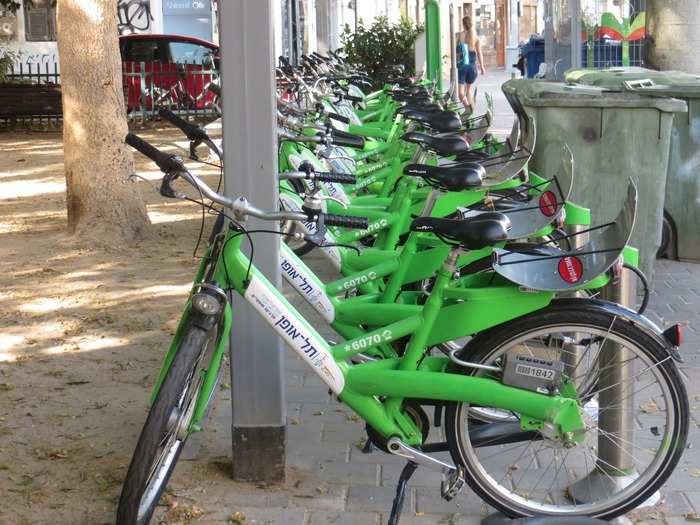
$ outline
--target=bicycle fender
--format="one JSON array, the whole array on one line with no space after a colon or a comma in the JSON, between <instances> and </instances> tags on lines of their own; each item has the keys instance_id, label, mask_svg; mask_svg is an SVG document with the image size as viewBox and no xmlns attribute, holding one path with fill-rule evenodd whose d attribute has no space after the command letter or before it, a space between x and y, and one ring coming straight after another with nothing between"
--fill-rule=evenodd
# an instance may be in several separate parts
<instances>
[{"instance_id":1,"label":"bicycle fender","mask_svg":"<svg viewBox=\"0 0 700 525\"><path fill-rule=\"evenodd\" d=\"M678 362L683 362L677 347L668 339L663 330L648 318L628 308L616 303L595 299L559 298L553 300L551 304L552 308L560 308L573 307L580 308L581 301L585 301L587 307L618 317L633 324L655 340L664 347L669 356Z\"/></svg>"}]
</instances>

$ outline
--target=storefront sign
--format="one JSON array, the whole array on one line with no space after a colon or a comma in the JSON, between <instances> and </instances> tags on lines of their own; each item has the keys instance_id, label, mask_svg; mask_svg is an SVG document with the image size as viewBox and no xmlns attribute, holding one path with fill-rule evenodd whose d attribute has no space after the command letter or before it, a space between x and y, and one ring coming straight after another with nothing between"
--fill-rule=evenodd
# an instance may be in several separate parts
<instances>
[{"instance_id":1,"label":"storefront sign","mask_svg":"<svg viewBox=\"0 0 700 525\"><path fill-rule=\"evenodd\" d=\"M211 12L211 0L163 0L163 13L167 15L203 14Z\"/></svg>"}]
</instances>

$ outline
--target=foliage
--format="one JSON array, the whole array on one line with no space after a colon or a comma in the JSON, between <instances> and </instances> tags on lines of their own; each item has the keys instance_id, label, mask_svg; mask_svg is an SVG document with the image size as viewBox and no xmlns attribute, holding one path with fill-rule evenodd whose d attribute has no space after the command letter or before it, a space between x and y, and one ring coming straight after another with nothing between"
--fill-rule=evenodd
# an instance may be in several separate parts
<instances>
[{"instance_id":1,"label":"foliage","mask_svg":"<svg viewBox=\"0 0 700 525\"><path fill-rule=\"evenodd\" d=\"M414 47L417 37L423 30L422 26L417 25L405 17L397 24L389 24L387 17L378 17L368 28L360 21L353 32L347 23L341 36L341 41L348 61L361 67L365 70L376 85L381 85L386 77L385 71L387 67L399 64L403 65L407 75L412 75L414 71Z\"/></svg>"},{"instance_id":2,"label":"foliage","mask_svg":"<svg viewBox=\"0 0 700 525\"><path fill-rule=\"evenodd\" d=\"M14 52L0 47L0 84L5 83L12 67L13 62L18 58L18 55Z\"/></svg>"},{"instance_id":3,"label":"foliage","mask_svg":"<svg viewBox=\"0 0 700 525\"><path fill-rule=\"evenodd\" d=\"M2 8L6 9L12 13L14 13L21 7L20 3L16 0L0 0L0 8Z\"/></svg>"}]
</instances>

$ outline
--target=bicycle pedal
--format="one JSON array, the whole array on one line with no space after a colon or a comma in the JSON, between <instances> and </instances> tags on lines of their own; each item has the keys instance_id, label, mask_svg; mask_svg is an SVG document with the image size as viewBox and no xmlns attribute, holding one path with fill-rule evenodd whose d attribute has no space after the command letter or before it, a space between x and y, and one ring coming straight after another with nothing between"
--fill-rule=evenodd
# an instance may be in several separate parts
<instances>
[{"instance_id":1,"label":"bicycle pedal","mask_svg":"<svg viewBox=\"0 0 700 525\"><path fill-rule=\"evenodd\" d=\"M459 467L448 474L445 474L441 483L441 497L447 501L451 500L463 489L465 482L465 480L462 467Z\"/></svg>"}]
</instances>

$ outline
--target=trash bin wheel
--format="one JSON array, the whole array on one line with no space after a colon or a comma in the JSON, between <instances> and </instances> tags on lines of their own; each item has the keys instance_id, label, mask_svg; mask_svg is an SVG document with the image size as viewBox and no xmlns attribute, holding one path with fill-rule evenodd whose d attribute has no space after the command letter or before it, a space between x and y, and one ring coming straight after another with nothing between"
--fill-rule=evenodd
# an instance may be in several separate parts
<instances>
[{"instance_id":1,"label":"trash bin wheel","mask_svg":"<svg viewBox=\"0 0 700 525\"><path fill-rule=\"evenodd\" d=\"M673 219L665 209L663 215L661 244L657 252L657 258L661 258L676 259L676 247L677 237L675 225Z\"/></svg>"}]
</instances>

